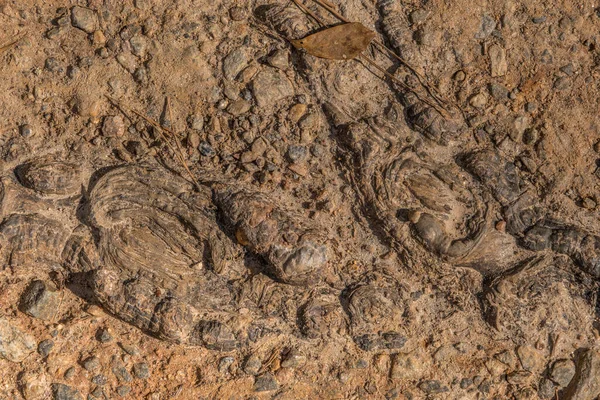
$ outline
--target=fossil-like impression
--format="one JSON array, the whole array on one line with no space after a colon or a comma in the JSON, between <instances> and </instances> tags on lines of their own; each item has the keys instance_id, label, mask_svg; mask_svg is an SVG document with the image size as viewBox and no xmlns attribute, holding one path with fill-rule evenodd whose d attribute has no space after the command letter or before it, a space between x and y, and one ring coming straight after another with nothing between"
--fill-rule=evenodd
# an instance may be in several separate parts
<instances>
[{"instance_id":1,"label":"fossil-like impression","mask_svg":"<svg viewBox=\"0 0 600 400\"><path fill-rule=\"evenodd\" d=\"M67 264L74 272L87 273L89 284L97 300L111 312L145 331L167 340L223 350L232 349L239 345L238 338L243 325L235 322L235 305L232 292L225 278L217 274L212 267L210 246L233 246L226 236L211 234L218 229L210 201L212 192L208 189L201 193L195 193L186 181L154 166L136 166L117 167L102 176L90 190L85 212L95 240L91 241L83 234L75 235L66 248ZM218 243L214 242L216 237L222 240Z\"/></svg>"}]
</instances>

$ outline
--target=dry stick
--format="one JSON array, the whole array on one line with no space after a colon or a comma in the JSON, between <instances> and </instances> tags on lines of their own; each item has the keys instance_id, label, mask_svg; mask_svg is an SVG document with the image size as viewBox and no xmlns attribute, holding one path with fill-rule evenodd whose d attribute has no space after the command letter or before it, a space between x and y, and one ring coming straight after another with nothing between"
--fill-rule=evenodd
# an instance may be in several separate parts
<instances>
[{"instance_id":1,"label":"dry stick","mask_svg":"<svg viewBox=\"0 0 600 400\"><path fill-rule=\"evenodd\" d=\"M361 54L358 58L361 60L365 61L370 65L377 69L387 77L400 86L405 89L410 91L421 101L437 110L441 114L446 117L449 117L448 112L444 109L432 102L424 98L423 98L406 84L394 76L378 65L372 60L366 56Z\"/></svg>"},{"instance_id":2,"label":"dry stick","mask_svg":"<svg viewBox=\"0 0 600 400\"><path fill-rule=\"evenodd\" d=\"M407 85L378 65L371 59L364 55L359 55L358 58L365 61L377 69L394 82L403 88L412 92L413 92L418 99L428 105L434 108L444 116L448 117L447 111L444 109L427 100L420 97L418 93L413 90ZM314 14L303 5L297 0L292 0L301 10L305 12L321 25L325 26L325 23L319 17ZM322 5L325 7L337 17L343 21L347 21L344 17L338 14L334 10L330 10L328 6ZM319 0L313 0L318 2Z\"/></svg>"},{"instance_id":3,"label":"dry stick","mask_svg":"<svg viewBox=\"0 0 600 400\"><path fill-rule=\"evenodd\" d=\"M301 3L300 2L299 0L292 0L293 3L304 12L311 17L318 23L323 26L324 26L323 22L307 7Z\"/></svg>"},{"instance_id":4,"label":"dry stick","mask_svg":"<svg viewBox=\"0 0 600 400\"><path fill-rule=\"evenodd\" d=\"M379 41L373 41L373 45L399 61L402 64L410 70L418 79L420 83L437 102L442 106L444 102L449 102L442 97L442 96L435 88L427 83L427 79L423 76L411 65L399 55ZM311 0L324 8L341 21L347 23L352 22L346 18L335 10L332 6L321 0Z\"/></svg>"},{"instance_id":5,"label":"dry stick","mask_svg":"<svg viewBox=\"0 0 600 400\"><path fill-rule=\"evenodd\" d=\"M26 34L4 45L0 46L0 54L6 51L15 45L24 38L25 38Z\"/></svg>"},{"instance_id":6,"label":"dry stick","mask_svg":"<svg viewBox=\"0 0 600 400\"><path fill-rule=\"evenodd\" d=\"M200 186L199 184L189 169L182 154L180 154L175 150L170 142L167 138L164 132L171 134L176 140L176 135L169 128L163 127L159 124L153 120L147 117L134 109L125 106L116 100L107 95L105 96L114 104L123 111L127 110L141 118L156 129L171 151L178 157L180 162L186 171L198 190L200 190Z\"/></svg>"},{"instance_id":7,"label":"dry stick","mask_svg":"<svg viewBox=\"0 0 600 400\"><path fill-rule=\"evenodd\" d=\"M197 187L198 190L200 190L200 186L194 177L189 169L185 160L185 154L178 139L174 128L173 128L171 133L175 142L180 155L180 159L184 167ZM174 121L172 116L171 107L171 102L169 97L167 97L167 109L169 114L169 118L172 126L174 126Z\"/></svg>"}]
</instances>

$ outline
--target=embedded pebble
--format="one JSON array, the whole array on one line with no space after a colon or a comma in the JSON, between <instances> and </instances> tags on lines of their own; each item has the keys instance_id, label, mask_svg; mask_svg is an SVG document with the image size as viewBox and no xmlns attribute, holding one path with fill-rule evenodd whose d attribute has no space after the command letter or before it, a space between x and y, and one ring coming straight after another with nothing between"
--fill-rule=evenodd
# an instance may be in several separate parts
<instances>
[{"instance_id":1,"label":"embedded pebble","mask_svg":"<svg viewBox=\"0 0 600 400\"><path fill-rule=\"evenodd\" d=\"M550 377L558 386L562 387L566 387L571 381L575 374L575 363L571 360L557 360L552 366Z\"/></svg>"},{"instance_id":2,"label":"embedded pebble","mask_svg":"<svg viewBox=\"0 0 600 400\"><path fill-rule=\"evenodd\" d=\"M111 341L114 339L113 338L108 328L102 328L97 332L96 336L97 340L102 343L106 343Z\"/></svg>"},{"instance_id":3,"label":"embedded pebble","mask_svg":"<svg viewBox=\"0 0 600 400\"><path fill-rule=\"evenodd\" d=\"M140 362L133 365L133 372L135 377L139 379L147 379L150 375L149 368L148 364L144 362Z\"/></svg>"},{"instance_id":4,"label":"embedded pebble","mask_svg":"<svg viewBox=\"0 0 600 400\"><path fill-rule=\"evenodd\" d=\"M97 17L96 12L88 8L78 6L74 6L71 11L71 18L73 26L82 30L88 33L93 33L97 28Z\"/></svg>"},{"instance_id":5,"label":"embedded pebble","mask_svg":"<svg viewBox=\"0 0 600 400\"><path fill-rule=\"evenodd\" d=\"M294 93L294 88L288 78L279 70L271 68L265 68L255 77L251 84L254 97L260 107L267 108L275 106L282 100L293 95Z\"/></svg>"},{"instance_id":6,"label":"embedded pebble","mask_svg":"<svg viewBox=\"0 0 600 400\"><path fill-rule=\"evenodd\" d=\"M581 353L577 361L576 372L575 376L564 393L563 400L587 400L594 399L600 395L600 352L594 349L584 349Z\"/></svg>"},{"instance_id":7,"label":"embedded pebble","mask_svg":"<svg viewBox=\"0 0 600 400\"><path fill-rule=\"evenodd\" d=\"M25 138L29 138L33 136L34 132L32 126L28 124L25 124L20 126L20 132L21 136Z\"/></svg>"},{"instance_id":8,"label":"embedded pebble","mask_svg":"<svg viewBox=\"0 0 600 400\"><path fill-rule=\"evenodd\" d=\"M125 132L125 124L123 118L119 115L114 116L109 116L105 118L103 124L102 128L102 132L104 136L113 138L116 137L122 137Z\"/></svg>"},{"instance_id":9,"label":"embedded pebble","mask_svg":"<svg viewBox=\"0 0 600 400\"><path fill-rule=\"evenodd\" d=\"M255 392L263 392L277 390L280 386L275 378L271 373L267 372L267 373L260 375L255 378L254 387Z\"/></svg>"},{"instance_id":10,"label":"embedded pebble","mask_svg":"<svg viewBox=\"0 0 600 400\"><path fill-rule=\"evenodd\" d=\"M243 365L243 370L246 374L253 375L257 375L260 370L262 366L262 362L261 361L258 357L254 355L250 355L245 361Z\"/></svg>"},{"instance_id":11,"label":"embedded pebble","mask_svg":"<svg viewBox=\"0 0 600 400\"><path fill-rule=\"evenodd\" d=\"M45 357L49 355L54 345L54 343L51 339L47 339L42 341L38 344L38 353L43 357Z\"/></svg>"},{"instance_id":12,"label":"embedded pebble","mask_svg":"<svg viewBox=\"0 0 600 400\"><path fill-rule=\"evenodd\" d=\"M52 383L53 400L83 400L83 398L79 392L79 391L67 385L60 383Z\"/></svg>"},{"instance_id":13,"label":"embedded pebble","mask_svg":"<svg viewBox=\"0 0 600 400\"><path fill-rule=\"evenodd\" d=\"M93 371L99 368L100 366L100 361L98 357L92 356L87 358L82 362L82 364L83 368L88 371Z\"/></svg>"},{"instance_id":14,"label":"embedded pebble","mask_svg":"<svg viewBox=\"0 0 600 400\"><path fill-rule=\"evenodd\" d=\"M131 389L131 387L126 385L121 385L116 388L116 390L117 394L122 397L126 396L130 393Z\"/></svg>"},{"instance_id":15,"label":"embedded pebble","mask_svg":"<svg viewBox=\"0 0 600 400\"><path fill-rule=\"evenodd\" d=\"M508 69L508 65L506 57L506 52L503 48L498 45L494 44L488 49L488 53L490 60L491 77L500 77L506 75Z\"/></svg>"},{"instance_id":16,"label":"embedded pebble","mask_svg":"<svg viewBox=\"0 0 600 400\"><path fill-rule=\"evenodd\" d=\"M29 334L24 332L15 326L6 318L0 317L0 357L13 362L20 362L23 360L36 349L36 343L33 337Z\"/></svg>"},{"instance_id":17,"label":"embedded pebble","mask_svg":"<svg viewBox=\"0 0 600 400\"><path fill-rule=\"evenodd\" d=\"M20 309L25 313L33 317L44 320L50 320L56 315L61 301L61 296L54 285L54 284L40 280L34 280L26 289L21 296Z\"/></svg>"},{"instance_id":18,"label":"embedded pebble","mask_svg":"<svg viewBox=\"0 0 600 400\"><path fill-rule=\"evenodd\" d=\"M434 394L441 393L449 391L448 387L444 386L437 380L426 380L421 382L420 382L418 386L419 388L420 389L426 393L430 394Z\"/></svg>"},{"instance_id":19,"label":"embedded pebble","mask_svg":"<svg viewBox=\"0 0 600 400\"><path fill-rule=\"evenodd\" d=\"M243 69L248 65L250 58L246 49L241 47L234 50L226 56L223 62L223 72L226 79L233 81Z\"/></svg>"}]
</instances>

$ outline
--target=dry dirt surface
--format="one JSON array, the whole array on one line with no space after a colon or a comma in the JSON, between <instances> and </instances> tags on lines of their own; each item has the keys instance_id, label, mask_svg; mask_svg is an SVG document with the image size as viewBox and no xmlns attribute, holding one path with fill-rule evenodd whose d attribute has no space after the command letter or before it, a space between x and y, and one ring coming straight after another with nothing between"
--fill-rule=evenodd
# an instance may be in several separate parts
<instances>
[{"instance_id":1,"label":"dry dirt surface","mask_svg":"<svg viewBox=\"0 0 600 400\"><path fill-rule=\"evenodd\" d=\"M599 181L600 177L600 9L594 1L440 0L329 0L323 3L352 24L305 39L342 21L313 0L0 0L0 399L466 399L546 399L593 400L600 397L599 289L600 269ZM332 45L339 32L352 34Z\"/></svg>"}]
</instances>

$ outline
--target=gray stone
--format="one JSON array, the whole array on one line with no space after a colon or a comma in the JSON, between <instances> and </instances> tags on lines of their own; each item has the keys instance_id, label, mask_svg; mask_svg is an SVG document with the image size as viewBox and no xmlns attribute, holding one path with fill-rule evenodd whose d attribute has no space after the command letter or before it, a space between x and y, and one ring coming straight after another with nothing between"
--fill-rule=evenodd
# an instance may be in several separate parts
<instances>
[{"instance_id":1,"label":"gray stone","mask_svg":"<svg viewBox=\"0 0 600 400\"><path fill-rule=\"evenodd\" d=\"M419 388L420 389L426 393L431 394L441 393L449 391L448 387L444 386L437 380L427 380L420 382L418 386Z\"/></svg>"},{"instance_id":2,"label":"gray stone","mask_svg":"<svg viewBox=\"0 0 600 400\"><path fill-rule=\"evenodd\" d=\"M26 289L21 296L20 309L23 312L33 317L45 320L49 320L53 318L57 311L60 303L60 294L52 283L39 280L34 280Z\"/></svg>"},{"instance_id":3,"label":"gray stone","mask_svg":"<svg viewBox=\"0 0 600 400\"><path fill-rule=\"evenodd\" d=\"M83 400L83 398L77 390L67 385L59 383L52 384L53 400Z\"/></svg>"},{"instance_id":4,"label":"gray stone","mask_svg":"<svg viewBox=\"0 0 600 400\"><path fill-rule=\"evenodd\" d=\"M566 89L570 87L571 83L570 79L567 77L560 77L555 81L553 86L555 90L561 91Z\"/></svg>"},{"instance_id":5,"label":"gray stone","mask_svg":"<svg viewBox=\"0 0 600 400\"><path fill-rule=\"evenodd\" d=\"M127 370L123 364L117 359L113 357L113 361L112 362L113 364L112 371L115 376L120 383L127 383L132 381L133 379L131 375Z\"/></svg>"},{"instance_id":6,"label":"gray stone","mask_svg":"<svg viewBox=\"0 0 600 400\"><path fill-rule=\"evenodd\" d=\"M509 92L507 88L500 84L494 83L490 83L488 87L490 93L495 100L502 102L502 101L506 101L508 98Z\"/></svg>"},{"instance_id":7,"label":"gray stone","mask_svg":"<svg viewBox=\"0 0 600 400\"><path fill-rule=\"evenodd\" d=\"M279 49L275 51L267 60L269 64L273 67L283 70L289 69L289 55L287 51Z\"/></svg>"},{"instance_id":8,"label":"gray stone","mask_svg":"<svg viewBox=\"0 0 600 400\"><path fill-rule=\"evenodd\" d=\"M29 138L33 136L34 134L34 132L32 126L28 124L25 124L20 126L20 132L21 136L25 138Z\"/></svg>"},{"instance_id":9,"label":"gray stone","mask_svg":"<svg viewBox=\"0 0 600 400\"><path fill-rule=\"evenodd\" d=\"M231 365L235 362L234 358L230 356L225 356L227 357L223 357L219 360L218 369L220 373L224 373L228 372Z\"/></svg>"},{"instance_id":10,"label":"gray stone","mask_svg":"<svg viewBox=\"0 0 600 400\"><path fill-rule=\"evenodd\" d=\"M259 72L252 82L252 88L253 94L259 106L267 108L275 106L282 100L294 94L294 90L292 84L282 71L271 68L266 68Z\"/></svg>"},{"instance_id":11,"label":"gray stone","mask_svg":"<svg viewBox=\"0 0 600 400\"><path fill-rule=\"evenodd\" d=\"M267 373L260 375L255 378L254 389L257 392L263 392L277 390L279 387L279 385L275 378L272 374L267 372Z\"/></svg>"},{"instance_id":12,"label":"gray stone","mask_svg":"<svg viewBox=\"0 0 600 400\"><path fill-rule=\"evenodd\" d=\"M414 25L418 25L424 23L426 20L429 14L429 12L423 9L417 9L410 13L409 18L410 22Z\"/></svg>"},{"instance_id":13,"label":"gray stone","mask_svg":"<svg viewBox=\"0 0 600 400\"><path fill-rule=\"evenodd\" d=\"M295 163L298 162L302 161L307 155L307 151L306 147L297 145L290 145L287 152L287 156L291 162Z\"/></svg>"},{"instance_id":14,"label":"gray stone","mask_svg":"<svg viewBox=\"0 0 600 400\"><path fill-rule=\"evenodd\" d=\"M526 370L533 371L539 368L543 360L539 352L532 347L528 345L522 345L517 348L516 352L522 367Z\"/></svg>"},{"instance_id":15,"label":"gray stone","mask_svg":"<svg viewBox=\"0 0 600 400\"><path fill-rule=\"evenodd\" d=\"M99 374L92 377L91 382L97 385L102 386L108 383L108 379L105 375L101 374Z\"/></svg>"},{"instance_id":16,"label":"gray stone","mask_svg":"<svg viewBox=\"0 0 600 400\"><path fill-rule=\"evenodd\" d=\"M226 79L230 80L234 80L238 75L248 64L250 59L248 53L246 49L242 47L234 50L228 54L225 58L223 62L223 72Z\"/></svg>"},{"instance_id":17,"label":"gray stone","mask_svg":"<svg viewBox=\"0 0 600 400\"><path fill-rule=\"evenodd\" d=\"M243 369L246 374L253 375L257 375L260 370L262 366L262 363L258 357L254 355L250 355L245 361L243 367Z\"/></svg>"},{"instance_id":18,"label":"gray stone","mask_svg":"<svg viewBox=\"0 0 600 400\"><path fill-rule=\"evenodd\" d=\"M1 357L13 362L20 362L24 359L36 349L36 342L32 336L23 332L18 328L12 325L7 319L0 317L0 357Z\"/></svg>"},{"instance_id":19,"label":"gray stone","mask_svg":"<svg viewBox=\"0 0 600 400\"><path fill-rule=\"evenodd\" d=\"M556 390L556 386L550 379L544 378L540 383L538 389L538 394L540 398L545 399L551 399L555 397Z\"/></svg>"},{"instance_id":20,"label":"gray stone","mask_svg":"<svg viewBox=\"0 0 600 400\"><path fill-rule=\"evenodd\" d=\"M478 39L484 39L491 35L491 33L495 30L496 26L496 21L490 16L486 14L482 17L480 29L478 33L474 36Z\"/></svg>"},{"instance_id":21,"label":"gray stone","mask_svg":"<svg viewBox=\"0 0 600 400\"><path fill-rule=\"evenodd\" d=\"M149 368L148 364L144 362L140 362L133 365L133 372L135 377L139 379L145 379L149 378L150 375Z\"/></svg>"},{"instance_id":22,"label":"gray stone","mask_svg":"<svg viewBox=\"0 0 600 400\"><path fill-rule=\"evenodd\" d=\"M72 7L71 17L72 25L88 33L93 33L97 28L98 22L96 13L91 9L78 6Z\"/></svg>"},{"instance_id":23,"label":"gray stone","mask_svg":"<svg viewBox=\"0 0 600 400\"><path fill-rule=\"evenodd\" d=\"M139 350L136 346L130 345L123 343L119 343L119 346L128 354L132 356L138 355L139 354Z\"/></svg>"},{"instance_id":24,"label":"gray stone","mask_svg":"<svg viewBox=\"0 0 600 400\"><path fill-rule=\"evenodd\" d=\"M550 377L555 383L561 387L566 387L571 381L575 374L575 363L571 360L559 360L554 362L550 375Z\"/></svg>"},{"instance_id":25,"label":"gray stone","mask_svg":"<svg viewBox=\"0 0 600 400\"><path fill-rule=\"evenodd\" d=\"M116 391L119 396L124 397L128 395L131 390L131 387L126 385L121 385L116 388Z\"/></svg>"},{"instance_id":26,"label":"gray stone","mask_svg":"<svg viewBox=\"0 0 600 400\"><path fill-rule=\"evenodd\" d=\"M297 351L294 350L289 353L281 363L281 367L286 368L295 368L300 367L306 363L306 357Z\"/></svg>"},{"instance_id":27,"label":"gray stone","mask_svg":"<svg viewBox=\"0 0 600 400\"><path fill-rule=\"evenodd\" d=\"M247 101L243 99L239 99L237 100L232 102L227 108L227 112L235 116L241 115L247 113L250 109L251 108L251 104Z\"/></svg>"},{"instance_id":28,"label":"gray stone","mask_svg":"<svg viewBox=\"0 0 600 400\"><path fill-rule=\"evenodd\" d=\"M130 39L129 42L131 46L132 52L135 55L142 58L146 56L148 45L148 41L145 36L141 34L137 34Z\"/></svg>"},{"instance_id":29,"label":"gray stone","mask_svg":"<svg viewBox=\"0 0 600 400\"><path fill-rule=\"evenodd\" d=\"M85 370L89 371L93 371L97 370L100 366L100 360L97 358L99 357L91 356L82 361L82 365Z\"/></svg>"},{"instance_id":30,"label":"gray stone","mask_svg":"<svg viewBox=\"0 0 600 400\"><path fill-rule=\"evenodd\" d=\"M48 356L52 349L54 345L54 343L51 339L47 339L42 341L38 344L38 353L43 357L44 357Z\"/></svg>"},{"instance_id":31,"label":"gray stone","mask_svg":"<svg viewBox=\"0 0 600 400\"><path fill-rule=\"evenodd\" d=\"M576 372L575 376L566 390L563 399L566 400L589 400L594 399L600 395L600 354L597 350L591 349L587 349L582 352L578 358Z\"/></svg>"}]
</instances>

